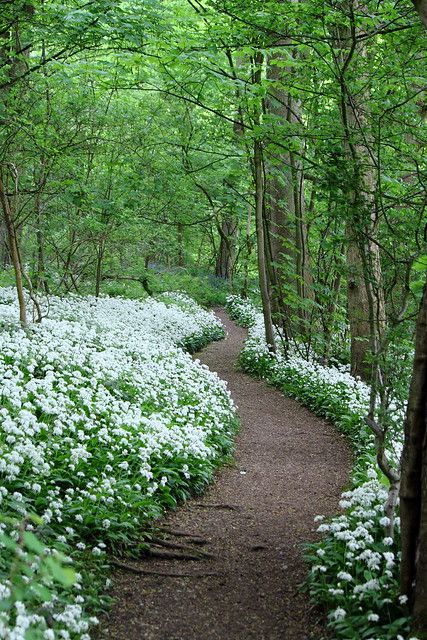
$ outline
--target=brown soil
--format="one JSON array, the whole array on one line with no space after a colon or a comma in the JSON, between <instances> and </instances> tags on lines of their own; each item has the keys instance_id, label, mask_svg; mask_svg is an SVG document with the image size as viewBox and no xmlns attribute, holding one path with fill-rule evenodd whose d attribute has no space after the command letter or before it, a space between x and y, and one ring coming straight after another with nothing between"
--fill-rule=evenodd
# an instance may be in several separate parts
<instances>
[{"instance_id":1,"label":"brown soil","mask_svg":"<svg viewBox=\"0 0 427 640\"><path fill-rule=\"evenodd\" d=\"M115 572L113 595L116 599L110 615L101 622L100 637L117 640L317 640L326 635L319 615L300 588L307 570L302 557L302 543L316 539L316 527L312 521L316 514L331 514L337 511L340 492L348 477L350 454L345 442L330 425L278 391L236 370L236 363L246 332L231 322L223 311L217 310L229 333L226 340L211 345L197 357L226 380L239 411L242 427L237 439L235 464L220 471L217 479L202 498L191 500L164 520L163 527L187 532L206 540L193 541L182 536L168 535L168 540L189 546L197 553L198 548L212 553L215 557L198 560L182 560L153 558L129 562L134 568L163 573L185 573L186 577L154 575L139 575L119 569Z\"/></svg>"}]
</instances>

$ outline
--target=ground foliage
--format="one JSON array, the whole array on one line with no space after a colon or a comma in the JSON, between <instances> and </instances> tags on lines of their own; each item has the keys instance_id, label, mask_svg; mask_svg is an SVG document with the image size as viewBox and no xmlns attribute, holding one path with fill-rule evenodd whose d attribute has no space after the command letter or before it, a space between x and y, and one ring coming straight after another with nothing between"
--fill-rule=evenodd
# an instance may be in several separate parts
<instances>
[{"instance_id":1,"label":"ground foliage","mask_svg":"<svg viewBox=\"0 0 427 640\"><path fill-rule=\"evenodd\" d=\"M143 542L143 530L165 511L204 487L218 464L230 453L236 421L232 402L223 382L187 354L224 335L220 323L183 294L164 294L161 300L136 301L105 297L97 299L89 297L50 298L43 322L23 330L15 323L16 303L13 289L1 289L1 366L2 394L0 445L1 500L0 635L5 638L89 638L88 631L93 621L86 612L102 606L99 591L104 591L107 553L123 554L134 544Z\"/></svg>"},{"instance_id":2,"label":"ground foliage","mask_svg":"<svg viewBox=\"0 0 427 640\"><path fill-rule=\"evenodd\" d=\"M240 357L240 366L249 373L261 377L303 403L317 414L330 420L349 438L355 454L350 490L344 492L340 503L343 513L327 521L320 514L318 531L323 534L321 541L308 547L307 558L311 567L307 584L314 601L325 607L331 627L338 638L385 640L408 637L409 621L404 607L405 599L399 598L399 516L395 520L393 537L385 533L388 520L384 513L388 482L377 467L373 435L364 420L369 408L369 388L365 383L352 377L345 366L323 366L314 352L308 357L298 352L298 345L288 345L286 353L282 350L275 354L269 352L265 340L262 314L250 301L231 295L226 303L232 317L243 326L250 326L249 335ZM388 454L396 466L399 462L403 438L403 414L396 404L391 417L396 427L389 433Z\"/></svg>"}]
</instances>

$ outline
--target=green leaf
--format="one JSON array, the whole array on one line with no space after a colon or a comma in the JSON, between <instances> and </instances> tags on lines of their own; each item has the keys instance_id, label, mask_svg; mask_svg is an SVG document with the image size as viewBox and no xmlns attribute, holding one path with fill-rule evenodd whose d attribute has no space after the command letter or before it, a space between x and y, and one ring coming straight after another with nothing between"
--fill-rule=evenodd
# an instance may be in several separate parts
<instances>
[{"instance_id":1,"label":"green leaf","mask_svg":"<svg viewBox=\"0 0 427 640\"><path fill-rule=\"evenodd\" d=\"M38 583L34 583L33 585L32 583L32 589L34 593L38 596L41 601L46 602L50 602L52 599L52 595L50 591L44 586Z\"/></svg>"},{"instance_id":2,"label":"green leaf","mask_svg":"<svg viewBox=\"0 0 427 640\"><path fill-rule=\"evenodd\" d=\"M63 567L50 556L43 561L48 568L53 578L58 582L64 586L69 587L76 583L76 576L75 572L72 568L68 567Z\"/></svg>"},{"instance_id":3,"label":"green leaf","mask_svg":"<svg viewBox=\"0 0 427 640\"><path fill-rule=\"evenodd\" d=\"M15 552L18 547L17 543L11 538L5 534L1 533L0 534L0 543L2 544L8 549L9 549Z\"/></svg>"},{"instance_id":4,"label":"green leaf","mask_svg":"<svg viewBox=\"0 0 427 640\"><path fill-rule=\"evenodd\" d=\"M33 533L29 531L25 531L23 534L23 539L26 547L31 551L39 555L43 554L45 551L45 547L40 541Z\"/></svg>"},{"instance_id":5,"label":"green leaf","mask_svg":"<svg viewBox=\"0 0 427 640\"><path fill-rule=\"evenodd\" d=\"M427 271L427 254L423 254L418 257L413 264L413 269L416 271L420 272Z\"/></svg>"}]
</instances>

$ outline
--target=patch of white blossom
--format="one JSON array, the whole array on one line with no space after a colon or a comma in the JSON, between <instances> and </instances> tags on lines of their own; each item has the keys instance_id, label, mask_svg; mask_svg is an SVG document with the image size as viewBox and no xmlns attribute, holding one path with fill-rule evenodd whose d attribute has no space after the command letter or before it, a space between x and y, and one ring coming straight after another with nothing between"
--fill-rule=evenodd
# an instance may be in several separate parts
<instances>
[{"instance_id":1,"label":"patch of white blossom","mask_svg":"<svg viewBox=\"0 0 427 640\"><path fill-rule=\"evenodd\" d=\"M239 324L246 327L249 327L253 325L259 312L252 302L237 295L228 295L226 301L227 309L233 319L238 320Z\"/></svg>"},{"instance_id":2,"label":"patch of white blossom","mask_svg":"<svg viewBox=\"0 0 427 640\"><path fill-rule=\"evenodd\" d=\"M384 507L388 493L387 487L381 482L378 470L372 463L366 461L365 470L368 480L341 495L340 506L344 513L326 521L323 516L317 516L315 520L320 523L317 530L325 536L325 541L317 544L312 559L310 584L314 595L319 594L322 602L327 603L331 612L329 618L333 626L347 624L348 612L357 609L359 620L364 614L364 624L375 630L375 640L385 637L376 625L380 620L380 613L389 606L403 605L402 597L398 597L397 569L399 558L398 540L400 531L400 520L397 516L394 521L394 539L384 532L391 523L384 513ZM290 379L298 380L298 385L315 397L333 399L347 414L352 415L362 423L369 410L370 386L352 376L347 365L324 366L314 352L302 353L301 345L290 343L285 350L280 349L281 337L276 329L276 337L279 348L277 354L271 354L266 343L263 317L252 304L252 315L248 307L251 303L247 301L239 301L235 296L231 303L232 314L239 323L241 307L245 325L248 318L252 319L242 355L245 362L250 362L255 371L263 371L262 362L269 362L266 375L280 381ZM390 406L392 420L395 426L393 437L388 444L387 457L397 466L401 456L403 436L403 410L395 404ZM374 440L372 436L364 439L367 451L374 460ZM391 637L403 640L403 636L386 636Z\"/></svg>"},{"instance_id":3,"label":"patch of white blossom","mask_svg":"<svg viewBox=\"0 0 427 640\"><path fill-rule=\"evenodd\" d=\"M174 483L189 482L192 464L213 463L222 452L218 442L225 436L231 439L234 408L225 382L177 346L201 337L216 338L222 327L212 313L205 311L183 294L164 296L162 301L151 299L141 301L104 297L52 297L42 304L47 317L23 330L16 321L18 313L13 289L0 289L0 364L1 395L0 422L0 501L3 513L13 513L23 519L29 513L38 513L58 544L67 543L68 549L102 555L110 536L150 515L150 508L159 492L168 491L168 469L172 469ZM89 621L84 616L84 593L62 608L50 601L36 613L17 600L11 608L0 611L0 638L19 640L30 630L37 629L40 638L88 638ZM0 599L11 598L8 573L0 573ZM86 531L93 543L89 546L80 538ZM81 586L78 581L74 588L79 592ZM5 547L0 540L0 554Z\"/></svg>"}]
</instances>

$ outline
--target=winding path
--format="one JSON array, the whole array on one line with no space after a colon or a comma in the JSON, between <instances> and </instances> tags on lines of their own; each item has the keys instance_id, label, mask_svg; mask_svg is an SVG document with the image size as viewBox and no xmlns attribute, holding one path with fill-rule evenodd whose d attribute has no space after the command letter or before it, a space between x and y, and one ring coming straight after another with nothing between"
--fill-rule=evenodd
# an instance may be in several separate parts
<instances>
[{"instance_id":1,"label":"winding path","mask_svg":"<svg viewBox=\"0 0 427 640\"><path fill-rule=\"evenodd\" d=\"M209 541L204 548L216 557L201 561L152 559L133 564L137 567L162 572L185 572L192 577L173 577L137 575L118 569L114 577L116 603L107 619L103 620L100 638L119 640L318 640L325 635L317 612L310 606L307 596L299 588L306 571L302 558L302 543L316 538L313 518L317 513L336 513L339 494L348 477L350 454L345 442L330 425L278 391L236 370L236 363L246 332L232 323L221 309L218 314L227 328L228 338L207 348L197 357L227 381L241 418L242 428L237 440L235 465L221 470L218 479L201 499L193 500L168 516L165 522L171 529L184 530Z\"/></svg>"}]
</instances>

